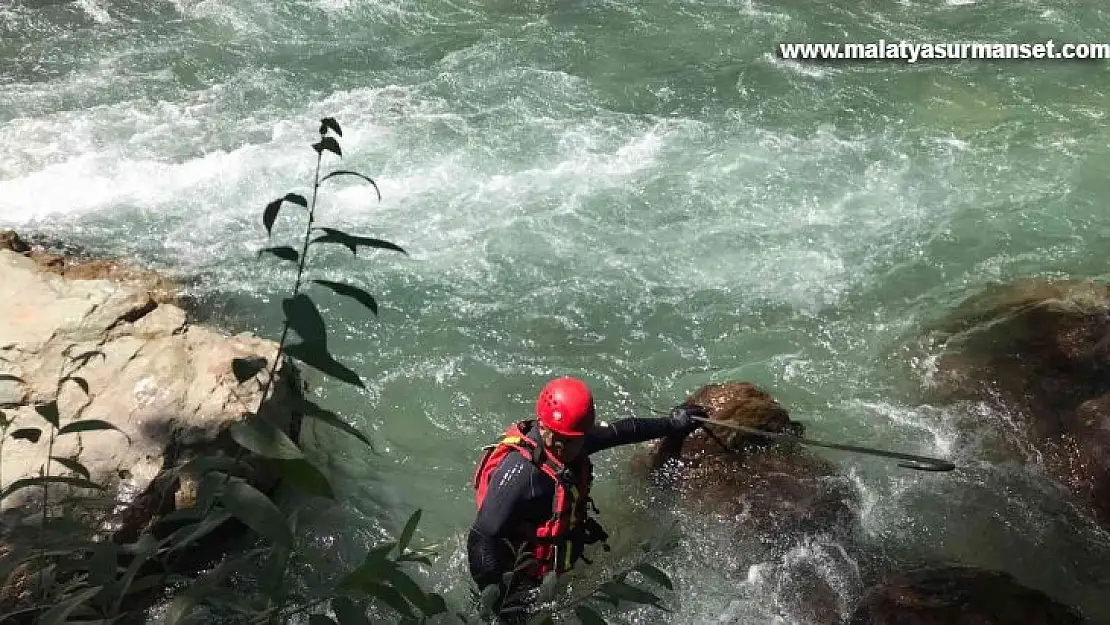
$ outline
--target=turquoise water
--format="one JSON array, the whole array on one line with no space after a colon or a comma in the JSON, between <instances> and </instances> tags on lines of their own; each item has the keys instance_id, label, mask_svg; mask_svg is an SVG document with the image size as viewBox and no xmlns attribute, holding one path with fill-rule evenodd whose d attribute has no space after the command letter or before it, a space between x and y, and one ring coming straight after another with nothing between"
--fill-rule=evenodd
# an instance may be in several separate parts
<instances>
[{"instance_id":1,"label":"turquoise water","mask_svg":"<svg viewBox=\"0 0 1110 625\"><path fill-rule=\"evenodd\" d=\"M430 581L449 593L465 593L465 558L460 543L474 510L469 482L477 449L510 422L526 415L546 377L573 372L593 383L606 416L648 415L634 403L666 409L705 382L740 378L765 386L820 438L955 458L966 469L949 475L911 474L881 460L829 452L865 497L864 525L874 543L997 568L1106 618L1108 536L1089 527L1035 470L986 461L980 439L1005 426L1005 415L984 414L982 431L960 432L952 424L980 407L925 405L916 390L927 383L927 368L902 349L920 327L987 283L1027 276L1110 277L1104 253L1110 240L1110 130L1106 120L1110 78L1106 62L989 61L905 64L893 61L799 63L775 57L780 42L845 41L1109 42L1110 11L1096 2L656 2L252 0L123 1L7 3L0 15L0 225L43 233L198 279L194 289L221 323L275 337L291 271L254 255L267 242L259 213L269 200L311 185L317 120L332 115L344 126L342 165L373 176L384 197L345 179L321 192L323 224L396 241L410 256L319 249L314 277L350 280L378 296L381 316L370 318L355 304L317 292L337 355L363 375L367 390L325 384L321 399L374 435L380 455L334 440L322 460L347 497L340 508L311 515L306 532L330 562L305 572L304 584L346 563L420 507L427 540L444 542ZM728 523L659 501L627 473L627 449L600 457L599 508L629 542L651 534L659 518L673 516L687 529L676 553L661 562L683 585L672 615L629 609L620 616L629 622L794 622L784 584L797 560L822 568L847 605L858 595L858 574L834 546L802 543L791 553L769 556L725 546L716 532ZM285 241L301 226L290 210L279 219L274 237Z\"/></svg>"}]
</instances>

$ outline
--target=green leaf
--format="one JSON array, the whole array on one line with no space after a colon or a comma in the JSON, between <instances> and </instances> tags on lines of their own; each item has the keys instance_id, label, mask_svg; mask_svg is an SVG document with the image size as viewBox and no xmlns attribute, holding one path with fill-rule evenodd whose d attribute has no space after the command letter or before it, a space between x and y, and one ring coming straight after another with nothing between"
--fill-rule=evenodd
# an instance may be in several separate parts
<instances>
[{"instance_id":1,"label":"green leaf","mask_svg":"<svg viewBox=\"0 0 1110 625\"><path fill-rule=\"evenodd\" d=\"M661 599L652 593L630 585L621 581L612 581L601 585L599 591L604 593L613 600L621 600L633 603L651 605L662 609Z\"/></svg>"},{"instance_id":2,"label":"green leaf","mask_svg":"<svg viewBox=\"0 0 1110 625\"><path fill-rule=\"evenodd\" d=\"M283 201L282 197L267 204L265 208L264 208L262 220L268 236L272 236L272 226L275 221Z\"/></svg>"},{"instance_id":3,"label":"green leaf","mask_svg":"<svg viewBox=\"0 0 1110 625\"><path fill-rule=\"evenodd\" d=\"M296 262L299 260L299 253L293 248L289 246L266 247L259 251L259 256L266 253L271 254L285 261Z\"/></svg>"},{"instance_id":4,"label":"green leaf","mask_svg":"<svg viewBox=\"0 0 1110 625\"><path fill-rule=\"evenodd\" d=\"M38 428L21 428L14 431L10 436L14 439L20 440L20 439L29 441L32 443L37 443L41 437L42 431Z\"/></svg>"},{"instance_id":5,"label":"green leaf","mask_svg":"<svg viewBox=\"0 0 1110 625\"><path fill-rule=\"evenodd\" d=\"M337 361L328 353L324 350L314 346L299 343L286 346L284 351L289 356L332 377L361 388L366 388L357 373Z\"/></svg>"},{"instance_id":6,"label":"green leaf","mask_svg":"<svg viewBox=\"0 0 1110 625\"><path fill-rule=\"evenodd\" d=\"M313 282L327 287L337 293L354 299L369 309L376 315L378 311L377 303L369 293L362 289L342 283L319 279L312 279Z\"/></svg>"},{"instance_id":7,"label":"green leaf","mask_svg":"<svg viewBox=\"0 0 1110 625\"><path fill-rule=\"evenodd\" d=\"M299 293L295 297L283 299L282 305L288 325L301 337L303 343L326 351L327 341L326 325L314 302L305 293Z\"/></svg>"},{"instance_id":8,"label":"green leaf","mask_svg":"<svg viewBox=\"0 0 1110 625\"><path fill-rule=\"evenodd\" d=\"M68 616L76 609L97 595L101 590L100 585L95 587L87 588L66 599L55 605L38 619L36 621L36 625L61 625L66 622Z\"/></svg>"},{"instance_id":9,"label":"green leaf","mask_svg":"<svg viewBox=\"0 0 1110 625\"><path fill-rule=\"evenodd\" d=\"M292 550L281 547L273 547L260 570L256 574L260 589L265 596L272 597L281 596Z\"/></svg>"},{"instance_id":10,"label":"green leaf","mask_svg":"<svg viewBox=\"0 0 1110 625\"><path fill-rule=\"evenodd\" d=\"M420 587L411 577L398 568L394 568L391 572L390 581L395 589L407 600L423 612L428 605L426 593Z\"/></svg>"},{"instance_id":11,"label":"green leaf","mask_svg":"<svg viewBox=\"0 0 1110 625\"><path fill-rule=\"evenodd\" d=\"M244 482L234 480L225 485L220 498L226 510L260 535L274 543L284 547L292 547L293 536L284 516L274 503L254 487Z\"/></svg>"},{"instance_id":12,"label":"green leaf","mask_svg":"<svg viewBox=\"0 0 1110 625\"><path fill-rule=\"evenodd\" d=\"M337 414L318 405L307 399L302 398L298 403L298 411L302 416L314 419L320 422L340 430L357 438L373 450L373 445L369 438L365 436L362 432L344 421Z\"/></svg>"},{"instance_id":13,"label":"green leaf","mask_svg":"<svg viewBox=\"0 0 1110 625\"><path fill-rule=\"evenodd\" d=\"M118 562L119 550L118 545L110 541L105 541L91 545L92 554L87 564L90 581L97 585L104 586L114 581L119 570Z\"/></svg>"},{"instance_id":14,"label":"green leaf","mask_svg":"<svg viewBox=\"0 0 1110 625\"><path fill-rule=\"evenodd\" d=\"M607 625L607 624L603 617L593 608L587 605L580 605L574 608L575 616L580 620L582 625Z\"/></svg>"},{"instance_id":15,"label":"green leaf","mask_svg":"<svg viewBox=\"0 0 1110 625\"><path fill-rule=\"evenodd\" d=\"M421 517L422 513L422 509L417 509L410 517L404 527L398 540L398 552L403 554L411 541Z\"/></svg>"},{"instance_id":16,"label":"green leaf","mask_svg":"<svg viewBox=\"0 0 1110 625\"><path fill-rule=\"evenodd\" d=\"M537 596L537 602L542 603L546 603L552 601L555 597L557 589L557 576L553 570L545 575L541 583Z\"/></svg>"},{"instance_id":17,"label":"green leaf","mask_svg":"<svg viewBox=\"0 0 1110 625\"><path fill-rule=\"evenodd\" d=\"M285 195L283 199L284 201L296 204L304 208L308 208L308 201L304 196L297 194L290 193Z\"/></svg>"},{"instance_id":18,"label":"green leaf","mask_svg":"<svg viewBox=\"0 0 1110 625\"><path fill-rule=\"evenodd\" d=\"M113 610L118 611L123 602L127 589L135 578L139 571L158 549L162 541L158 541L150 533L142 533L136 543L124 545L123 549L125 553L132 553L134 557L127 567L123 575L112 583L110 595L115 597Z\"/></svg>"},{"instance_id":19,"label":"green leaf","mask_svg":"<svg viewBox=\"0 0 1110 625\"><path fill-rule=\"evenodd\" d=\"M222 526L232 515L223 510L216 509L210 512L198 522L181 528L171 534L168 543L170 545L169 552L173 552L187 547Z\"/></svg>"},{"instance_id":20,"label":"green leaf","mask_svg":"<svg viewBox=\"0 0 1110 625\"><path fill-rule=\"evenodd\" d=\"M261 418L253 418L233 423L228 429L230 436L240 445L246 449L266 458L285 460L304 458L303 452L285 433L269 422Z\"/></svg>"},{"instance_id":21,"label":"green leaf","mask_svg":"<svg viewBox=\"0 0 1110 625\"><path fill-rule=\"evenodd\" d=\"M182 593L174 597L167 607L163 617L165 625L192 625L199 622L198 618L192 615L197 605L196 601L186 593Z\"/></svg>"},{"instance_id":22,"label":"green leaf","mask_svg":"<svg viewBox=\"0 0 1110 625\"><path fill-rule=\"evenodd\" d=\"M492 615L495 611L495 607L498 601L501 597L501 588L496 584L490 584L483 589L480 595L479 602L479 607L482 615Z\"/></svg>"},{"instance_id":23,"label":"green leaf","mask_svg":"<svg viewBox=\"0 0 1110 625\"><path fill-rule=\"evenodd\" d=\"M667 574L649 563L641 563L633 569L639 572L646 578L670 590L673 590L673 585Z\"/></svg>"},{"instance_id":24,"label":"green leaf","mask_svg":"<svg viewBox=\"0 0 1110 625\"><path fill-rule=\"evenodd\" d=\"M242 616L238 618L229 618L221 619L220 622L240 623L249 622L267 607L264 603L267 599L255 594L247 594L237 589L222 587L208 589L203 596L203 602L209 606L221 612L230 611Z\"/></svg>"},{"instance_id":25,"label":"green leaf","mask_svg":"<svg viewBox=\"0 0 1110 625\"><path fill-rule=\"evenodd\" d=\"M274 463L282 480L303 492L328 499L335 500L335 495L329 480L320 470L306 459L300 459L275 461Z\"/></svg>"},{"instance_id":26,"label":"green leaf","mask_svg":"<svg viewBox=\"0 0 1110 625\"><path fill-rule=\"evenodd\" d=\"M339 136L342 136L342 131L337 121L331 117L327 117L322 119L321 118L320 134L324 136L329 128Z\"/></svg>"},{"instance_id":27,"label":"green leaf","mask_svg":"<svg viewBox=\"0 0 1110 625\"><path fill-rule=\"evenodd\" d=\"M314 228L322 230L326 233L312 240L312 244L321 243L336 243L345 246L354 254L359 246L390 250L400 252L407 255L407 253L404 249L393 243L381 239L351 235L336 229L324 227Z\"/></svg>"},{"instance_id":28,"label":"green leaf","mask_svg":"<svg viewBox=\"0 0 1110 625\"><path fill-rule=\"evenodd\" d=\"M385 556L396 546L396 542L390 541L368 551L362 564L343 578L340 584L340 588L358 588L362 584L368 582L380 582L389 579L391 572L397 565Z\"/></svg>"},{"instance_id":29,"label":"green leaf","mask_svg":"<svg viewBox=\"0 0 1110 625\"><path fill-rule=\"evenodd\" d=\"M235 358L232 362L232 370L237 380L240 384L254 377L266 367L267 363L266 358L259 356L252 356L245 358Z\"/></svg>"},{"instance_id":30,"label":"green leaf","mask_svg":"<svg viewBox=\"0 0 1110 625\"><path fill-rule=\"evenodd\" d=\"M199 522L203 517L203 510L193 507L183 507L175 510L154 520L154 524L173 524L185 522L190 523Z\"/></svg>"},{"instance_id":31,"label":"green leaf","mask_svg":"<svg viewBox=\"0 0 1110 625\"><path fill-rule=\"evenodd\" d=\"M230 472L236 469L245 469L246 467L241 461L229 456L221 455L207 455L196 457L188 461L178 469L178 473L190 473L199 476L215 471Z\"/></svg>"},{"instance_id":32,"label":"green leaf","mask_svg":"<svg viewBox=\"0 0 1110 625\"><path fill-rule=\"evenodd\" d=\"M406 554L403 554L397 558L397 562L417 562L428 566L432 566L432 561L429 557L422 555L418 555L418 552L410 552Z\"/></svg>"},{"instance_id":33,"label":"green leaf","mask_svg":"<svg viewBox=\"0 0 1110 625\"><path fill-rule=\"evenodd\" d=\"M141 593L152 590L165 588L168 584L167 574L152 574L133 580L124 591L126 595L132 595ZM77 624L80 625L93 625L91 624Z\"/></svg>"},{"instance_id":34,"label":"green leaf","mask_svg":"<svg viewBox=\"0 0 1110 625\"><path fill-rule=\"evenodd\" d=\"M425 615L429 617L448 612L447 611L447 605L443 596L436 593L428 593L426 596L426 604L423 610Z\"/></svg>"},{"instance_id":35,"label":"green leaf","mask_svg":"<svg viewBox=\"0 0 1110 625\"><path fill-rule=\"evenodd\" d=\"M79 462L75 460L55 456L51 456L52 460L58 463L87 480L89 480L91 476L87 468Z\"/></svg>"},{"instance_id":36,"label":"green leaf","mask_svg":"<svg viewBox=\"0 0 1110 625\"><path fill-rule=\"evenodd\" d=\"M59 424L59 415L58 406L56 401L51 401L51 402L35 406L36 412L55 428L58 428Z\"/></svg>"},{"instance_id":37,"label":"green leaf","mask_svg":"<svg viewBox=\"0 0 1110 625\"><path fill-rule=\"evenodd\" d=\"M342 152L338 143L333 137L323 137L318 143L311 145L320 155L324 149L334 153L338 156L342 157Z\"/></svg>"},{"instance_id":38,"label":"green leaf","mask_svg":"<svg viewBox=\"0 0 1110 625\"><path fill-rule=\"evenodd\" d=\"M375 188L379 201L380 201L382 197L380 191L380 190L374 181L368 177L360 173L347 170L341 170L337 171L334 171L324 176L320 181L321 183L330 178L343 175L350 175L358 177L370 183Z\"/></svg>"},{"instance_id":39,"label":"green leaf","mask_svg":"<svg viewBox=\"0 0 1110 625\"><path fill-rule=\"evenodd\" d=\"M544 612L539 612L530 618L524 625L553 625L554 621L550 613Z\"/></svg>"},{"instance_id":40,"label":"green leaf","mask_svg":"<svg viewBox=\"0 0 1110 625\"><path fill-rule=\"evenodd\" d=\"M411 607L400 593L393 587L382 583L366 581L359 584L358 589L370 596L378 599L394 610L406 617L413 617L414 614Z\"/></svg>"},{"instance_id":41,"label":"green leaf","mask_svg":"<svg viewBox=\"0 0 1110 625\"><path fill-rule=\"evenodd\" d=\"M365 609L356 605L350 598L339 596L341 597L334 597L331 601L331 605L340 625L370 625Z\"/></svg>"},{"instance_id":42,"label":"green leaf","mask_svg":"<svg viewBox=\"0 0 1110 625\"><path fill-rule=\"evenodd\" d=\"M273 201L266 205L263 214L263 223L267 231L268 236L272 236L272 228L283 202L290 202L307 208L308 202L303 196L291 193L281 198Z\"/></svg>"},{"instance_id":43,"label":"green leaf","mask_svg":"<svg viewBox=\"0 0 1110 625\"><path fill-rule=\"evenodd\" d=\"M65 376L59 380L59 386L64 383L68 381L73 382L79 386L86 395L90 394L89 393L89 386L88 382L84 378L77 376Z\"/></svg>"},{"instance_id":44,"label":"green leaf","mask_svg":"<svg viewBox=\"0 0 1110 625\"><path fill-rule=\"evenodd\" d=\"M0 494L0 501L17 491L26 488L38 486L45 486L49 484L62 484L80 488L104 490L104 487L86 479L66 476L41 476L37 477L18 479L7 486Z\"/></svg>"},{"instance_id":45,"label":"green leaf","mask_svg":"<svg viewBox=\"0 0 1110 625\"><path fill-rule=\"evenodd\" d=\"M314 614L309 616L309 625L339 625L336 621L325 615L318 614Z\"/></svg>"},{"instance_id":46,"label":"green leaf","mask_svg":"<svg viewBox=\"0 0 1110 625\"><path fill-rule=\"evenodd\" d=\"M61 435L80 432L114 430L123 433L119 428L112 424L102 420L96 419L85 419L71 422L59 430L58 435Z\"/></svg>"}]
</instances>

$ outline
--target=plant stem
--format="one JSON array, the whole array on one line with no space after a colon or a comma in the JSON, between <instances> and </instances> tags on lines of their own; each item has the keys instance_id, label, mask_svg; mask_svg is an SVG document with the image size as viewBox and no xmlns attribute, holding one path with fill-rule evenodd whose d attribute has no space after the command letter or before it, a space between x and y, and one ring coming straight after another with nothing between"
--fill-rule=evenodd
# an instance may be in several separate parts
<instances>
[{"instance_id":1,"label":"plant stem","mask_svg":"<svg viewBox=\"0 0 1110 625\"><path fill-rule=\"evenodd\" d=\"M307 254L310 241L316 203L317 193L320 185L319 174L322 157L322 152L319 152L315 172L312 199L309 210L308 220L300 254L297 274L293 289L292 296L296 297L299 292L307 259ZM289 318L284 319L278 345L278 349L265 381L262 387L258 405L255 411L256 415L261 414L263 405L276 377L278 368L283 359L284 349L287 340L290 327ZM233 459L237 462L242 459L245 449L239 446ZM204 517L209 513L214 502L210 500L206 506ZM229 472L225 477L224 483L225 487L229 482L231 476Z\"/></svg>"},{"instance_id":2,"label":"plant stem","mask_svg":"<svg viewBox=\"0 0 1110 625\"><path fill-rule=\"evenodd\" d=\"M309 210L308 219L298 264L298 269L292 292L292 297L296 297L299 293L307 260L307 256L314 219L314 214L318 190L320 185L319 176L322 154L322 150L318 155L314 179L313 192ZM290 326L288 317L283 323L282 331L278 343L278 351L262 389L257 413L261 412L262 404L271 388L276 375L277 369L282 360L284 347L286 343Z\"/></svg>"},{"instance_id":3,"label":"plant stem","mask_svg":"<svg viewBox=\"0 0 1110 625\"><path fill-rule=\"evenodd\" d=\"M291 610L282 615L286 619L297 614L309 611L329 601L331 597L326 597L317 599L297 608ZM261 623L268 619L272 618L276 615L266 615L260 614L252 621L256 623ZM281 614L280 608L277 612L277 614Z\"/></svg>"}]
</instances>

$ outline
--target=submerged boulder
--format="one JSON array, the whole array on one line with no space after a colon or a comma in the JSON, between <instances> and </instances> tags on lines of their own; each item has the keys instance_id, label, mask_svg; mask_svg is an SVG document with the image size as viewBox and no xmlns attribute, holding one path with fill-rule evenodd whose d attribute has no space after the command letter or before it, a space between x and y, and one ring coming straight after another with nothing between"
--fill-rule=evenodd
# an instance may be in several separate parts
<instances>
[{"instance_id":1,"label":"submerged boulder","mask_svg":"<svg viewBox=\"0 0 1110 625\"><path fill-rule=\"evenodd\" d=\"M663 438L634 460L637 472L676 496L683 506L721 518L737 542L737 548L751 557L754 540L760 546L764 582L776 587L777 610L812 625L837 625L859 589L855 565L842 558L843 547L857 538L859 504L854 486L838 473L836 465L816 455L804 447L718 425L706 425L685 438ZM701 387L684 401L705 407L711 419L778 434L804 435L804 424L791 419L787 410L767 392L748 382L730 381ZM815 552L827 552L822 558Z\"/></svg>"},{"instance_id":2,"label":"submerged boulder","mask_svg":"<svg viewBox=\"0 0 1110 625\"><path fill-rule=\"evenodd\" d=\"M722 426L707 425L684 439L668 438L656 442L638 462L640 475L649 475L657 483L677 489L684 501L703 509L735 518L744 533L768 536L786 536L793 533L828 533L845 536L853 530L857 517L856 491L838 473L835 465L798 445L775 444L773 440ZM705 407L711 418L769 432L801 435L805 431L802 423L791 420L787 411L770 394L748 382L730 381L725 383L705 385L685 400Z\"/></svg>"},{"instance_id":3,"label":"submerged boulder","mask_svg":"<svg viewBox=\"0 0 1110 625\"><path fill-rule=\"evenodd\" d=\"M917 570L898 574L868 589L848 619L846 625L1078 625L1083 622L1077 613L1040 592L1021 585L1012 577L1004 573L959 566L945 566Z\"/></svg>"},{"instance_id":4,"label":"submerged boulder","mask_svg":"<svg viewBox=\"0 0 1110 625\"><path fill-rule=\"evenodd\" d=\"M1013 416L1021 444L1044 458L1045 466L1087 504L1096 521L1110 527L1110 285L1092 281L1035 279L993 287L966 300L926 332L926 338L939 353L935 361L934 391L941 400L970 399L989 402Z\"/></svg>"}]
</instances>

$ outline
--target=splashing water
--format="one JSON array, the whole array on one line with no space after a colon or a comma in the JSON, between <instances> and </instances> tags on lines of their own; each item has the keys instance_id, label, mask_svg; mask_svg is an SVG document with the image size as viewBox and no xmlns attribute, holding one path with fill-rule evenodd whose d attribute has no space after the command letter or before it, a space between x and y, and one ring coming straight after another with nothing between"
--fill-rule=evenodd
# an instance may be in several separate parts
<instances>
[{"instance_id":1,"label":"splashing water","mask_svg":"<svg viewBox=\"0 0 1110 625\"><path fill-rule=\"evenodd\" d=\"M1089 526L1033 471L978 460L975 438L954 428L954 417L975 407L925 405L907 388L928 379L892 355L917 328L987 282L1032 274L1106 278L1110 139L1105 114L1109 75L1089 63L809 64L783 61L773 54L781 41L982 40L981 23L1002 40L1110 40L1108 13L1092 4L909 2L837 7L800 2L426 2L335 0L82 1L11 4L0 10L0 225L40 232L198 279L195 293L223 312L222 322L274 336L289 272L254 257L266 238L258 217L264 203L309 184L314 158L307 145L319 117L335 116L343 126L344 166L371 174L383 190L380 204L362 185L342 183L324 190L320 212L328 224L397 241L412 255L354 260L343 250L320 251L314 262L323 277L363 283L380 300L381 317L369 318L353 303L321 297L339 357L365 376L367 391L326 387L326 403L374 434L384 453L379 458L342 446L322 460L351 506L314 515L309 538L339 566L350 565L417 507L425 509L424 531L447 546L430 579L445 588L462 590L466 577L461 538L474 511L469 479L478 447L528 412L545 376L576 372L592 382L606 417L627 416L627 397L666 409L705 382L742 378L767 388L820 438L955 458L966 469L947 475L913 475L881 460L830 453L862 493L864 527L871 540L1003 569L1086 610L1105 615L1106 580L1090 580L1083 563L1105 561L1107 537ZM684 591L675 615L629 609L623 617L635 622L806 622L792 595L804 577L823 580L841 611L861 593L856 551L800 536L795 546L750 563L743 554L686 538L671 562ZM598 505L635 535L649 534L644 486L623 476L628 454L618 449L599 458ZM296 232L283 216L274 237Z\"/></svg>"}]
</instances>

